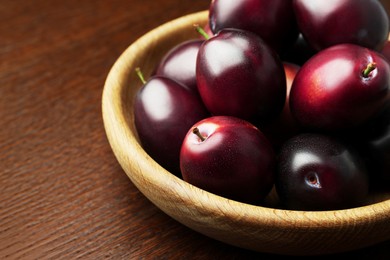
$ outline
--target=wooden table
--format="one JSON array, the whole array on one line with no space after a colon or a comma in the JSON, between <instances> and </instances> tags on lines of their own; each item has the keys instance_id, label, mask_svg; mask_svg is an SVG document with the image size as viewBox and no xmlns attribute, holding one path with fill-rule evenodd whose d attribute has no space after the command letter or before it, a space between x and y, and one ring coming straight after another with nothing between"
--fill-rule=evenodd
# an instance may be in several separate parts
<instances>
[{"instance_id":1,"label":"wooden table","mask_svg":"<svg viewBox=\"0 0 390 260\"><path fill-rule=\"evenodd\" d=\"M147 31L167 21L189 13L206 9L210 2L206 0L37 0L2 0L0 4L0 207L0 259L103 259L156 258L175 259L201 258L214 259L276 257L271 255L253 252L226 245L199 234L171 219L146 199L128 179L116 160L106 138L101 115L101 97L104 83L111 66L126 47ZM390 241L373 247L340 255L367 257L389 256Z\"/></svg>"}]
</instances>

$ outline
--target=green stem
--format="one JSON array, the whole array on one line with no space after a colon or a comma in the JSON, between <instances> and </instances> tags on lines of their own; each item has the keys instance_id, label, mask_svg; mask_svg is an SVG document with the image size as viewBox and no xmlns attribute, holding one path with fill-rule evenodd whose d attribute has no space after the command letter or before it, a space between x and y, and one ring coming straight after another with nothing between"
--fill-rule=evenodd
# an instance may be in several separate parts
<instances>
[{"instance_id":1,"label":"green stem","mask_svg":"<svg viewBox=\"0 0 390 260\"><path fill-rule=\"evenodd\" d=\"M206 40L210 39L210 37L205 31L202 27L199 26L199 24L195 24L193 25L196 31L203 36Z\"/></svg>"},{"instance_id":2,"label":"green stem","mask_svg":"<svg viewBox=\"0 0 390 260\"><path fill-rule=\"evenodd\" d=\"M366 67L363 72L363 74L362 72L364 78L368 78L370 73L377 68L377 64L374 62L370 62Z\"/></svg>"},{"instance_id":3,"label":"green stem","mask_svg":"<svg viewBox=\"0 0 390 260\"><path fill-rule=\"evenodd\" d=\"M146 84L146 81L139 67L138 66L135 70L138 76L143 84Z\"/></svg>"},{"instance_id":4,"label":"green stem","mask_svg":"<svg viewBox=\"0 0 390 260\"><path fill-rule=\"evenodd\" d=\"M206 140L205 139L201 134L198 128L196 127L194 128L193 128L192 132L198 136L202 142Z\"/></svg>"}]
</instances>

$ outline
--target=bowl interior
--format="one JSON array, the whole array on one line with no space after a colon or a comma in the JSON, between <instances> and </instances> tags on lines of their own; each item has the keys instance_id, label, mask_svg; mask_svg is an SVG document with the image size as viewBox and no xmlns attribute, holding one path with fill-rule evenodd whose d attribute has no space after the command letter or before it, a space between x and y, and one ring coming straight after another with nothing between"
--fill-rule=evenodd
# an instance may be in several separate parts
<instances>
[{"instance_id":1,"label":"bowl interior","mask_svg":"<svg viewBox=\"0 0 390 260\"><path fill-rule=\"evenodd\" d=\"M182 41L199 37L193 28L193 24L205 25L207 21L207 10L182 17L162 25L146 34L129 46L112 67L105 83L102 99L102 108L104 125L109 142L118 161L127 175L136 186L150 201L167 214L181 223L205 235L229 244L257 251L281 254L306 255L341 252L363 247L390 239L390 193L374 195L369 205L345 210L315 212L286 210L269 207L255 206L226 199L194 187L168 172L155 162L141 147L134 124L133 109L133 98L142 85L135 72L135 67L140 67L146 78L151 74L156 64L169 49Z\"/></svg>"}]
</instances>

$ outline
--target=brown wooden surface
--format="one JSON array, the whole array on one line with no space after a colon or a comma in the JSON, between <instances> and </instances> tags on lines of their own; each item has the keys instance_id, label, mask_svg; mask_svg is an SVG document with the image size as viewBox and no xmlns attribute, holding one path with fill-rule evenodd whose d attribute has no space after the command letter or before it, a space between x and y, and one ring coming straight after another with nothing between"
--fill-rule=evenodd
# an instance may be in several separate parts
<instances>
[{"instance_id":1,"label":"brown wooden surface","mask_svg":"<svg viewBox=\"0 0 390 260\"><path fill-rule=\"evenodd\" d=\"M112 65L126 47L147 31L167 21L189 13L206 9L210 2L206 0L68 0L64 1L54 0L1 0L0 5L0 216L0 259L118 259L141 258L189 259L274 258L276 256L248 251L226 245L196 233L167 216L144 197L129 180L117 162L108 143L103 126L101 111L101 98L104 82ZM390 241L372 247L340 255L366 258L383 259L390 256Z\"/></svg>"}]
</instances>

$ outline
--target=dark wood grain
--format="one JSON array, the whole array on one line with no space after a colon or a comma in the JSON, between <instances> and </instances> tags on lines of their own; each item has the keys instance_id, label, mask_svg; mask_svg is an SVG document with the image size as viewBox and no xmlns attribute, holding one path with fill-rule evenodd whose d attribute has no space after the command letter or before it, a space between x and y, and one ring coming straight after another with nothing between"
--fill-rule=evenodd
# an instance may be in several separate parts
<instances>
[{"instance_id":1,"label":"dark wood grain","mask_svg":"<svg viewBox=\"0 0 390 260\"><path fill-rule=\"evenodd\" d=\"M126 47L147 31L167 21L189 13L206 9L210 2L206 0L82 0L33 0L2 0L0 4L0 214L0 259L121 259L138 258L191 259L276 258L276 256L257 253L229 246L196 233L167 216L147 200L128 179L117 162L106 139L101 112L101 97L104 83L111 66ZM381 258L389 255L390 241L376 246L340 255Z\"/></svg>"}]
</instances>

